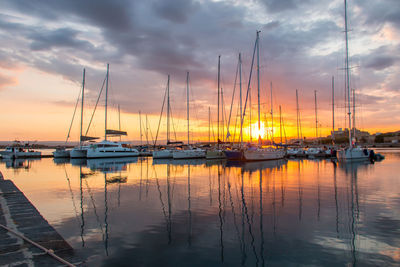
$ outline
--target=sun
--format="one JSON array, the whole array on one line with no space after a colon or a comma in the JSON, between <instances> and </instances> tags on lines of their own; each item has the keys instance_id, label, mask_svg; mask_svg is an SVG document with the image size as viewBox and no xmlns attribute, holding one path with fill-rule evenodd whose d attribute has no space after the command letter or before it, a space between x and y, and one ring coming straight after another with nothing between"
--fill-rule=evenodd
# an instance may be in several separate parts
<instances>
[{"instance_id":1,"label":"sun","mask_svg":"<svg viewBox=\"0 0 400 267\"><path fill-rule=\"evenodd\" d=\"M251 128L252 132L251 131L252 138L257 140L259 137L260 135L261 137L261 139L265 139L266 135L266 131L264 122L261 121L260 124L260 129L258 129L258 122L251 124Z\"/></svg>"}]
</instances>

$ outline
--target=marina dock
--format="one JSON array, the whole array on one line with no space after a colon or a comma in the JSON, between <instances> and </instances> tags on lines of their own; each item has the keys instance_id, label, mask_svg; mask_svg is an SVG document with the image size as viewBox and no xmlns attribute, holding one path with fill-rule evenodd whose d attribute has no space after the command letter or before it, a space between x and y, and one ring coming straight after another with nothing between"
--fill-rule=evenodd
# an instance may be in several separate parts
<instances>
[{"instance_id":1,"label":"marina dock","mask_svg":"<svg viewBox=\"0 0 400 267\"><path fill-rule=\"evenodd\" d=\"M5 180L0 171L0 266L10 265L15 266L64 266L66 263L56 259L51 255L54 254L69 262L78 262L73 254L73 250L71 247L43 217L33 205L11 180Z\"/></svg>"}]
</instances>

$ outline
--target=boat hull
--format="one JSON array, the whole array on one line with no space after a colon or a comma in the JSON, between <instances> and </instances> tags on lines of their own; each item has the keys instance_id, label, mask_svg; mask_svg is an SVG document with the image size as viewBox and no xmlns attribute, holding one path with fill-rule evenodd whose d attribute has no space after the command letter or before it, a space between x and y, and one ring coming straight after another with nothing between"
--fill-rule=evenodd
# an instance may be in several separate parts
<instances>
[{"instance_id":1,"label":"boat hull","mask_svg":"<svg viewBox=\"0 0 400 267\"><path fill-rule=\"evenodd\" d=\"M34 158L41 157L41 152L9 152L11 153L4 152L3 154L2 152L2 157L6 159L25 158Z\"/></svg>"},{"instance_id":2,"label":"boat hull","mask_svg":"<svg viewBox=\"0 0 400 267\"><path fill-rule=\"evenodd\" d=\"M244 159L247 161L256 161L273 160L280 159L284 158L285 154L285 151L281 150L248 150L244 152Z\"/></svg>"},{"instance_id":3,"label":"boat hull","mask_svg":"<svg viewBox=\"0 0 400 267\"><path fill-rule=\"evenodd\" d=\"M70 150L57 150L53 152L53 154L54 158L69 158L70 156Z\"/></svg>"},{"instance_id":4,"label":"boat hull","mask_svg":"<svg viewBox=\"0 0 400 267\"><path fill-rule=\"evenodd\" d=\"M208 150L206 153L206 159L222 159L226 157L223 151L219 150Z\"/></svg>"},{"instance_id":5,"label":"boat hull","mask_svg":"<svg viewBox=\"0 0 400 267\"><path fill-rule=\"evenodd\" d=\"M139 152L130 150L128 151L105 151L89 149L87 152L86 156L88 159L95 158L109 158L128 157L135 157L139 156Z\"/></svg>"},{"instance_id":6,"label":"boat hull","mask_svg":"<svg viewBox=\"0 0 400 267\"><path fill-rule=\"evenodd\" d=\"M337 156L339 161L348 162L361 161L365 161L369 160L370 151L368 149L356 148L350 148L352 149L347 149L339 150L337 154Z\"/></svg>"},{"instance_id":7,"label":"boat hull","mask_svg":"<svg viewBox=\"0 0 400 267\"><path fill-rule=\"evenodd\" d=\"M170 150L167 149L163 150L157 150L152 152L153 159L160 159L173 158L173 150Z\"/></svg>"},{"instance_id":8,"label":"boat hull","mask_svg":"<svg viewBox=\"0 0 400 267\"><path fill-rule=\"evenodd\" d=\"M75 148L70 151L70 158L86 158L87 150L88 149Z\"/></svg>"},{"instance_id":9,"label":"boat hull","mask_svg":"<svg viewBox=\"0 0 400 267\"><path fill-rule=\"evenodd\" d=\"M204 150L197 149L195 150L178 150L173 152L173 159L188 159L199 158L203 158L207 155L206 154Z\"/></svg>"},{"instance_id":10,"label":"boat hull","mask_svg":"<svg viewBox=\"0 0 400 267\"><path fill-rule=\"evenodd\" d=\"M227 150L225 150L224 153L227 159L230 160L243 160L243 151Z\"/></svg>"}]
</instances>

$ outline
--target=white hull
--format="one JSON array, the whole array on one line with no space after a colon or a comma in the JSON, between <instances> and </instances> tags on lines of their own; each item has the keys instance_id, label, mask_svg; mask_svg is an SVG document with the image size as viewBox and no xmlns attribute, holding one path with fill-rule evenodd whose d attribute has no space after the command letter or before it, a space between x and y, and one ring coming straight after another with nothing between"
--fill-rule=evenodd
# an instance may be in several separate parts
<instances>
[{"instance_id":1,"label":"white hull","mask_svg":"<svg viewBox=\"0 0 400 267\"><path fill-rule=\"evenodd\" d=\"M166 149L164 150L157 150L152 152L153 159L158 159L173 158L173 150Z\"/></svg>"},{"instance_id":2,"label":"white hull","mask_svg":"<svg viewBox=\"0 0 400 267\"><path fill-rule=\"evenodd\" d=\"M3 152L2 155L2 157L6 159L7 158L28 158L41 157L41 152L12 152L6 153L8 152Z\"/></svg>"},{"instance_id":3,"label":"white hull","mask_svg":"<svg viewBox=\"0 0 400 267\"><path fill-rule=\"evenodd\" d=\"M173 152L173 158L176 159L183 159L200 158L204 158L206 155L205 151L200 149L195 149L193 150L177 150Z\"/></svg>"},{"instance_id":4,"label":"white hull","mask_svg":"<svg viewBox=\"0 0 400 267\"><path fill-rule=\"evenodd\" d=\"M137 150L135 151L133 150L117 152L119 151L103 151L99 150L89 149L87 152L86 156L88 159L93 158L103 158L122 157L135 157L139 156L139 152Z\"/></svg>"},{"instance_id":5,"label":"white hull","mask_svg":"<svg viewBox=\"0 0 400 267\"><path fill-rule=\"evenodd\" d=\"M285 151L283 150L268 150L261 149L257 150L248 150L244 152L244 156L245 160L249 161L253 161L272 160L280 159L284 158L285 154Z\"/></svg>"},{"instance_id":6,"label":"white hull","mask_svg":"<svg viewBox=\"0 0 400 267\"><path fill-rule=\"evenodd\" d=\"M53 152L53 154L54 158L69 158L70 156L70 150L57 150Z\"/></svg>"},{"instance_id":7,"label":"white hull","mask_svg":"<svg viewBox=\"0 0 400 267\"><path fill-rule=\"evenodd\" d=\"M347 149L339 150L337 155L339 161L365 161L369 159L369 155L370 151L368 149L356 148L350 148L352 149Z\"/></svg>"},{"instance_id":8,"label":"white hull","mask_svg":"<svg viewBox=\"0 0 400 267\"><path fill-rule=\"evenodd\" d=\"M70 151L70 158L86 158L87 150L87 148L75 148Z\"/></svg>"}]
</instances>

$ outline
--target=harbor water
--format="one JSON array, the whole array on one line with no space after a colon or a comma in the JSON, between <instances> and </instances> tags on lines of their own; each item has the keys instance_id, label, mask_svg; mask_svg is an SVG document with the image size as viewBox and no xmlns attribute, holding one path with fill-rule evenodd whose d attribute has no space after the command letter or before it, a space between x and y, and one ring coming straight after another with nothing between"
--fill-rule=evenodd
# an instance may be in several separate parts
<instances>
[{"instance_id":1,"label":"harbor water","mask_svg":"<svg viewBox=\"0 0 400 267\"><path fill-rule=\"evenodd\" d=\"M44 217L73 248L77 256L89 266L280 266L398 266L400 261L400 181L398 173L400 162L400 150L377 150L386 157L382 162L343 164L330 160L294 159L274 161L241 163L218 160L153 160L149 158L133 158L86 160L33 159L1 160L0 169L6 179L12 180Z\"/></svg>"}]
</instances>

